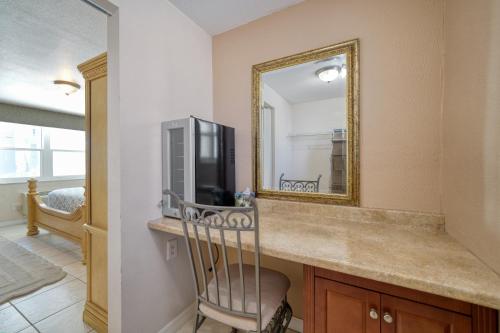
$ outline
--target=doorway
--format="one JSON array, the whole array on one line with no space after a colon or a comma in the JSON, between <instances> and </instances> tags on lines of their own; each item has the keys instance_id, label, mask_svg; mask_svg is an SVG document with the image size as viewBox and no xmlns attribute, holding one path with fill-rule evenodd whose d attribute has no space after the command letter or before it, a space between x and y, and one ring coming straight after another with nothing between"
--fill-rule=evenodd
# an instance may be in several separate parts
<instances>
[{"instance_id":1,"label":"doorway","mask_svg":"<svg viewBox=\"0 0 500 333\"><path fill-rule=\"evenodd\" d=\"M264 161L262 171L263 175L262 179L264 188L272 189L276 189L275 160L275 108L267 103L264 104L261 110L261 124L262 128L261 130L262 136L261 141L261 161Z\"/></svg>"},{"instance_id":2,"label":"doorway","mask_svg":"<svg viewBox=\"0 0 500 333\"><path fill-rule=\"evenodd\" d=\"M1 213L9 213L8 220L0 225L1 257L0 264L7 274L0 273L0 290L8 283L13 287L0 297L0 319L0 332L34 331L45 332L87 332L91 329L81 320L87 293L87 276L84 252L81 247L83 236L85 165L85 81L76 66L106 50L107 17L79 0L58 1L46 0L42 2L34 1L7 1L0 4L1 35L2 61L0 65L1 122L0 137L0 189L15 199L6 209L1 208ZM27 280L31 274L35 279L26 286L16 286L14 282ZM17 256L34 259L25 264L11 259Z\"/></svg>"}]
</instances>

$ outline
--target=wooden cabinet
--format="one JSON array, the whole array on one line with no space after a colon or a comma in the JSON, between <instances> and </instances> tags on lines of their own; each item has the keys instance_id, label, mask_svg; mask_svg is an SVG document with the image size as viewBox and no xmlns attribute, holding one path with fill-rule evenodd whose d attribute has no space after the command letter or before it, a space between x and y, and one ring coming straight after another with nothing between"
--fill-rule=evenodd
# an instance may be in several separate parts
<instances>
[{"instance_id":1,"label":"wooden cabinet","mask_svg":"<svg viewBox=\"0 0 500 333\"><path fill-rule=\"evenodd\" d=\"M497 333L497 325L498 311L464 302L405 288L317 268L309 266L304 266L305 298L304 333Z\"/></svg>"},{"instance_id":2,"label":"wooden cabinet","mask_svg":"<svg viewBox=\"0 0 500 333\"><path fill-rule=\"evenodd\" d=\"M315 318L315 332L320 333L331 333L335 332L350 333L375 333L380 332L380 319L378 315L380 307L380 296L378 293L329 280L321 278L316 278L315 289L315 302L314 306Z\"/></svg>"},{"instance_id":3,"label":"wooden cabinet","mask_svg":"<svg viewBox=\"0 0 500 333\"><path fill-rule=\"evenodd\" d=\"M420 333L424 332L429 333L468 333L472 332L472 324L471 317L419 303L387 295L381 295L381 301L382 317L388 320L382 319L381 333Z\"/></svg>"}]
</instances>

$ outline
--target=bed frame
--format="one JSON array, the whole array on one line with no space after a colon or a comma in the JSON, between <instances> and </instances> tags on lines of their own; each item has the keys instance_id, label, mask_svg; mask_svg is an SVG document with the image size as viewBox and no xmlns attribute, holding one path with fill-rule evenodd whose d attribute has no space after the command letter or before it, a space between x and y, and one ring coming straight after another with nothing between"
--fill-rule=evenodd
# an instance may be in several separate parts
<instances>
[{"instance_id":1,"label":"bed frame","mask_svg":"<svg viewBox=\"0 0 500 333\"><path fill-rule=\"evenodd\" d=\"M286 179L284 178L285 174L282 173L279 180L279 191L306 192L319 192L319 186L320 180L322 176L320 173L316 180L306 180Z\"/></svg>"},{"instance_id":2,"label":"bed frame","mask_svg":"<svg viewBox=\"0 0 500 333\"><path fill-rule=\"evenodd\" d=\"M83 226L86 220L86 201L71 213L49 207L43 202L37 190L37 181L31 178L28 182L27 205L27 236L36 236L39 232L39 227L49 231L77 243L81 246L84 264L86 261L86 250L85 239L86 235Z\"/></svg>"}]
</instances>

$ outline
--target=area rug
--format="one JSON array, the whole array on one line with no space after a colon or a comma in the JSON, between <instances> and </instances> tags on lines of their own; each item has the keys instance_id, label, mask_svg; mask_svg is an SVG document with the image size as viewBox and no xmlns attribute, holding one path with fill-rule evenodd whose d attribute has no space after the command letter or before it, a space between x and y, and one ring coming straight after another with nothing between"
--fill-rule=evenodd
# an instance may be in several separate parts
<instances>
[{"instance_id":1,"label":"area rug","mask_svg":"<svg viewBox=\"0 0 500 333\"><path fill-rule=\"evenodd\" d=\"M0 236L0 304L4 303L10 299L24 295L34 291L46 285L54 283L65 277L66 273L59 267L38 256L19 245L11 241Z\"/></svg>"}]
</instances>

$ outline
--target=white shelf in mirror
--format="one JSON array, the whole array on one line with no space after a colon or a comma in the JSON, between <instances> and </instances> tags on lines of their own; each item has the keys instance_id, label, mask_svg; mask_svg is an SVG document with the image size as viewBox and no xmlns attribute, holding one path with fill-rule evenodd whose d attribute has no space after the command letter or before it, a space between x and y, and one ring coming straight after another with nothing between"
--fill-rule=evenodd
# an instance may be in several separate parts
<instances>
[{"instance_id":1,"label":"white shelf in mirror","mask_svg":"<svg viewBox=\"0 0 500 333\"><path fill-rule=\"evenodd\" d=\"M313 136L331 136L333 135L333 131L326 132L326 131L324 132L312 132L294 133L290 133L286 136L289 137L296 137Z\"/></svg>"},{"instance_id":2,"label":"white shelf in mirror","mask_svg":"<svg viewBox=\"0 0 500 333\"><path fill-rule=\"evenodd\" d=\"M286 136L290 138L307 137L324 137L326 136L330 138L334 135L334 132L305 132L301 133L290 133ZM335 138L337 139L333 139L333 141L339 142L346 141L346 139L344 138Z\"/></svg>"}]
</instances>

